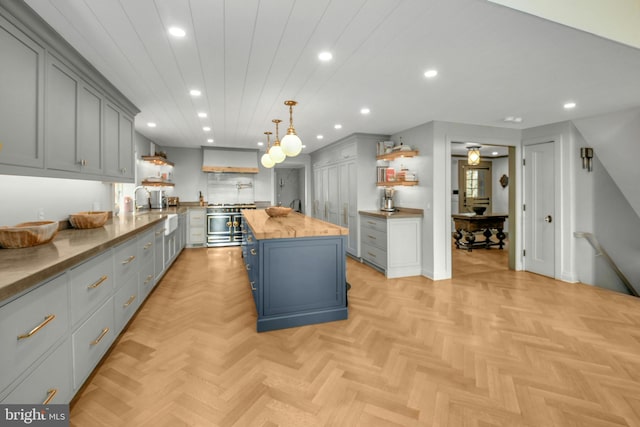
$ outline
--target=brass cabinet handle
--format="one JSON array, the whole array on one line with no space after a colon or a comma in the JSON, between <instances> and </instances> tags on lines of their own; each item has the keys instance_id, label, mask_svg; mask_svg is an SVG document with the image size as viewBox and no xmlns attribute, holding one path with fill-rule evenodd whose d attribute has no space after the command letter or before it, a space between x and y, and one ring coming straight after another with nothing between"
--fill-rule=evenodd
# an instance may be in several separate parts
<instances>
[{"instance_id":1,"label":"brass cabinet handle","mask_svg":"<svg viewBox=\"0 0 640 427\"><path fill-rule=\"evenodd\" d=\"M148 242L144 245L143 249L144 248L145 250L150 248L152 246L153 242Z\"/></svg>"},{"instance_id":2,"label":"brass cabinet handle","mask_svg":"<svg viewBox=\"0 0 640 427\"><path fill-rule=\"evenodd\" d=\"M251 268L251 265L250 264L246 264L246 269L248 272Z\"/></svg>"},{"instance_id":3,"label":"brass cabinet handle","mask_svg":"<svg viewBox=\"0 0 640 427\"><path fill-rule=\"evenodd\" d=\"M164 231L159 231L161 230L155 232L156 237L157 236L158 236L162 234L163 234Z\"/></svg>"},{"instance_id":4,"label":"brass cabinet handle","mask_svg":"<svg viewBox=\"0 0 640 427\"><path fill-rule=\"evenodd\" d=\"M127 170L127 168L121 168L121 172L122 174L126 174Z\"/></svg>"},{"instance_id":5,"label":"brass cabinet handle","mask_svg":"<svg viewBox=\"0 0 640 427\"><path fill-rule=\"evenodd\" d=\"M252 255L257 255L257 253L255 249L253 247L252 249L251 247L250 252Z\"/></svg>"},{"instance_id":6,"label":"brass cabinet handle","mask_svg":"<svg viewBox=\"0 0 640 427\"><path fill-rule=\"evenodd\" d=\"M257 291L257 288L254 287L254 283L256 283L254 281L250 281L251 290L253 291Z\"/></svg>"},{"instance_id":7,"label":"brass cabinet handle","mask_svg":"<svg viewBox=\"0 0 640 427\"><path fill-rule=\"evenodd\" d=\"M153 278L153 275L148 275L146 278L145 282L144 283L145 285L149 283Z\"/></svg>"},{"instance_id":8,"label":"brass cabinet handle","mask_svg":"<svg viewBox=\"0 0 640 427\"><path fill-rule=\"evenodd\" d=\"M366 236L371 239L376 240L376 237L369 235Z\"/></svg>"},{"instance_id":9,"label":"brass cabinet handle","mask_svg":"<svg viewBox=\"0 0 640 427\"><path fill-rule=\"evenodd\" d=\"M247 230L245 229L243 229L242 232L243 234L247 234Z\"/></svg>"},{"instance_id":10,"label":"brass cabinet handle","mask_svg":"<svg viewBox=\"0 0 640 427\"><path fill-rule=\"evenodd\" d=\"M123 304L123 308L125 308L132 304L136 297L135 295L131 295L131 296L127 302Z\"/></svg>"},{"instance_id":11,"label":"brass cabinet handle","mask_svg":"<svg viewBox=\"0 0 640 427\"><path fill-rule=\"evenodd\" d=\"M54 388L47 390L47 397L42 404L45 405L49 404L53 399L54 398L58 391L58 390Z\"/></svg>"},{"instance_id":12,"label":"brass cabinet handle","mask_svg":"<svg viewBox=\"0 0 640 427\"><path fill-rule=\"evenodd\" d=\"M369 253L367 254L375 258L376 256L376 255L370 252L366 252Z\"/></svg>"},{"instance_id":13,"label":"brass cabinet handle","mask_svg":"<svg viewBox=\"0 0 640 427\"><path fill-rule=\"evenodd\" d=\"M247 239L248 242L252 242L253 240L252 236L248 236Z\"/></svg>"},{"instance_id":14,"label":"brass cabinet handle","mask_svg":"<svg viewBox=\"0 0 640 427\"><path fill-rule=\"evenodd\" d=\"M87 160L85 159L81 159L79 163L82 165L80 166L87 166L88 164Z\"/></svg>"},{"instance_id":15,"label":"brass cabinet handle","mask_svg":"<svg viewBox=\"0 0 640 427\"><path fill-rule=\"evenodd\" d=\"M101 285L103 282L107 280L108 276L104 275L99 279L99 280L92 284L87 286L87 289L94 289Z\"/></svg>"},{"instance_id":16,"label":"brass cabinet handle","mask_svg":"<svg viewBox=\"0 0 640 427\"><path fill-rule=\"evenodd\" d=\"M131 255L130 257L120 263L124 264L122 265L128 264L134 260L136 258L135 255Z\"/></svg>"},{"instance_id":17,"label":"brass cabinet handle","mask_svg":"<svg viewBox=\"0 0 640 427\"><path fill-rule=\"evenodd\" d=\"M99 337L94 340L90 343L91 346L99 344L100 342L109 331L110 329L107 327L105 327L102 331Z\"/></svg>"},{"instance_id":18,"label":"brass cabinet handle","mask_svg":"<svg viewBox=\"0 0 640 427\"><path fill-rule=\"evenodd\" d=\"M17 338L19 340L29 338L34 335L50 322L56 317L55 314L51 314L47 316L46 316L43 322L38 325L26 334L18 335Z\"/></svg>"}]
</instances>

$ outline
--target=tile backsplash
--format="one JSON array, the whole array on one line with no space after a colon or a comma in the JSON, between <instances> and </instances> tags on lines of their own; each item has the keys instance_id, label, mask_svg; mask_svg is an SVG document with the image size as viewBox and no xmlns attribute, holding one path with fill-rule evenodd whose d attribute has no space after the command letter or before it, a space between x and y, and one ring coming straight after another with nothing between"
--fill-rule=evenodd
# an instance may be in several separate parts
<instances>
[{"instance_id":1,"label":"tile backsplash","mask_svg":"<svg viewBox=\"0 0 640 427\"><path fill-rule=\"evenodd\" d=\"M255 200L254 182L255 178L254 174L222 173L208 173L207 180L207 197L206 199L209 204L225 204L248 203L253 203Z\"/></svg>"}]
</instances>

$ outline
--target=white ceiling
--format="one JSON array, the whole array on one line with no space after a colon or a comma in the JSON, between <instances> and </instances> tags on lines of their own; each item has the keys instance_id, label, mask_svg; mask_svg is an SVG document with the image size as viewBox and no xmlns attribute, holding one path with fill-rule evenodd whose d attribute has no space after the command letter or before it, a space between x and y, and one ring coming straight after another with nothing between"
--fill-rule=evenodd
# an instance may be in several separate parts
<instances>
[{"instance_id":1,"label":"white ceiling","mask_svg":"<svg viewBox=\"0 0 640 427\"><path fill-rule=\"evenodd\" d=\"M279 134L284 135L288 113L283 101L294 98L300 104L294 108L294 124L308 152L355 132L390 134L433 120L449 121L514 128L524 128L640 106L640 50L482 0L25 0L28 4L142 110L136 118L136 130L163 146L200 147L212 136L215 146L254 148L266 130L274 131L273 118L284 119ZM182 26L188 34L181 40L167 35L168 26ZM320 63L316 54L329 49L335 58L329 63ZM439 76L427 80L422 74L429 68L438 68ZM563 104L570 99L578 104L574 111L563 110ZM505 116L523 117L522 123L504 123ZM194 99L188 93L191 88L201 89L204 96ZM207 111L208 119L197 118L197 111ZM358 112L365 106L372 110L366 117ZM152 130L145 125L149 121L158 123ZM344 125L340 131L333 128L335 122ZM204 125L211 125L210 133L202 131Z\"/></svg>"}]
</instances>

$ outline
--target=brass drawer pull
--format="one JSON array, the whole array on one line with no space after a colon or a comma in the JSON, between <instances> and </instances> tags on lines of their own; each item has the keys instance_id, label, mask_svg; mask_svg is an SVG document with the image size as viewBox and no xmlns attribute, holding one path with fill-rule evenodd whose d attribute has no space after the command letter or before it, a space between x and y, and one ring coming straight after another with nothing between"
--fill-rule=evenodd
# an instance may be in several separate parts
<instances>
[{"instance_id":1,"label":"brass drawer pull","mask_svg":"<svg viewBox=\"0 0 640 427\"><path fill-rule=\"evenodd\" d=\"M148 249L152 246L153 242L147 242L144 246L145 251L147 249Z\"/></svg>"},{"instance_id":2,"label":"brass drawer pull","mask_svg":"<svg viewBox=\"0 0 640 427\"><path fill-rule=\"evenodd\" d=\"M89 344L92 345L96 345L100 343L100 342L109 331L110 329L107 327L105 327L102 331L99 337L94 340Z\"/></svg>"},{"instance_id":3,"label":"brass drawer pull","mask_svg":"<svg viewBox=\"0 0 640 427\"><path fill-rule=\"evenodd\" d=\"M254 281L250 281L250 284L252 291L257 291L257 288L254 287L254 283L256 283Z\"/></svg>"},{"instance_id":4,"label":"brass drawer pull","mask_svg":"<svg viewBox=\"0 0 640 427\"><path fill-rule=\"evenodd\" d=\"M103 282L107 280L108 276L104 275L99 280L92 284L87 286L87 289L94 289L101 285Z\"/></svg>"},{"instance_id":5,"label":"brass drawer pull","mask_svg":"<svg viewBox=\"0 0 640 427\"><path fill-rule=\"evenodd\" d=\"M47 397L42 404L45 405L49 404L53 399L54 398L58 391L58 390L54 388L47 390Z\"/></svg>"},{"instance_id":6,"label":"brass drawer pull","mask_svg":"<svg viewBox=\"0 0 640 427\"><path fill-rule=\"evenodd\" d=\"M120 263L124 264L122 265L128 264L134 260L136 258L135 255L131 255L130 257Z\"/></svg>"},{"instance_id":7,"label":"brass drawer pull","mask_svg":"<svg viewBox=\"0 0 640 427\"><path fill-rule=\"evenodd\" d=\"M371 239L376 240L376 237L369 235L366 236Z\"/></svg>"},{"instance_id":8,"label":"brass drawer pull","mask_svg":"<svg viewBox=\"0 0 640 427\"><path fill-rule=\"evenodd\" d=\"M250 251L251 254L255 256L256 254L257 256L257 253L255 249L253 248L251 248Z\"/></svg>"},{"instance_id":9,"label":"brass drawer pull","mask_svg":"<svg viewBox=\"0 0 640 427\"><path fill-rule=\"evenodd\" d=\"M38 332L56 317L55 314L51 314L47 316L46 316L43 322L38 325L30 331L28 333L17 336L18 341L19 340L29 338Z\"/></svg>"},{"instance_id":10,"label":"brass drawer pull","mask_svg":"<svg viewBox=\"0 0 640 427\"><path fill-rule=\"evenodd\" d=\"M145 285L149 283L153 278L153 275L148 275L146 278L145 282L144 283Z\"/></svg>"},{"instance_id":11,"label":"brass drawer pull","mask_svg":"<svg viewBox=\"0 0 640 427\"><path fill-rule=\"evenodd\" d=\"M132 295L127 302L123 304L123 308L125 308L131 305L132 304L136 297L135 295Z\"/></svg>"},{"instance_id":12,"label":"brass drawer pull","mask_svg":"<svg viewBox=\"0 0 640 427\"><path fill-rule=\"evenodd\" d=\"M246 269L248 272L251 268L251 265L250 264L246 264Z\"/></svg>"},{"instance_id":13,"label":"brass drawer pull","mask_svg":"<svg viewBox=\"0 0 640 427\"><path fill-rule=\"evenodd\" d=\"M376 255L370 252L366 252L369 253L367 254L375 258L376 256Z\"/></svg>"},{"instance_id":14,"label":"brass drawer pull","mask_svg":"<svg viewBox=\"0 0 640 427\"><path fill-rule=\"evenodd\" d=\"M248 242L252 242L253 240L252 236L248 236L247 239Z\"/></svg>"}]
</instances>

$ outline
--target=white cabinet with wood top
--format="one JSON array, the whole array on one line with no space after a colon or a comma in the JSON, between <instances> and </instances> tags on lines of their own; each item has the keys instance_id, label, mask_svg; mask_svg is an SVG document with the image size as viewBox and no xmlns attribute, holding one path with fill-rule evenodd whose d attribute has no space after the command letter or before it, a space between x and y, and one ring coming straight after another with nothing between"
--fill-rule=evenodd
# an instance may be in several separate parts
<instances>
[{"instance_id":1,"label":"white cabinet with wood top","mask_svg":"<svg viewBox=\"0 0 640 427\"><path fill-rule=\"evenodd\" d=\"M187 239L187 247L202 247L206 246L207 239L206 238L206 207L197 207L195 208L190 208L188 212Z\"/></svg>"}]
</instances>

